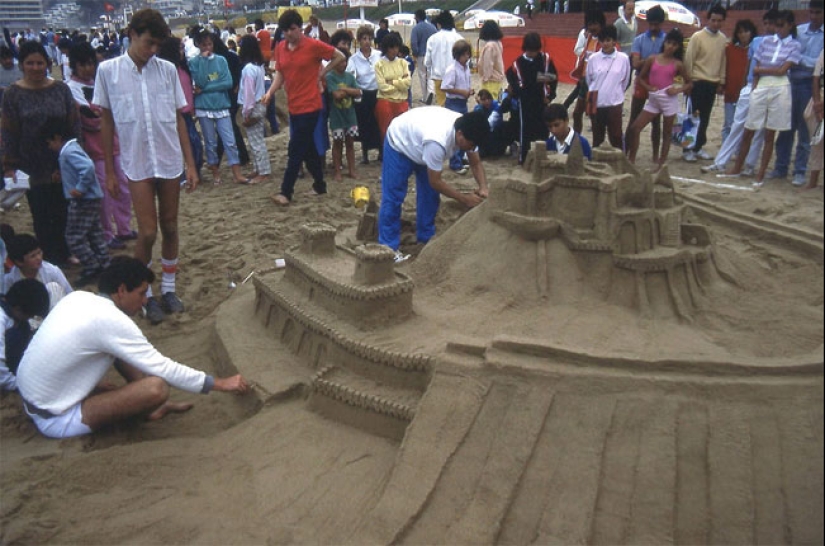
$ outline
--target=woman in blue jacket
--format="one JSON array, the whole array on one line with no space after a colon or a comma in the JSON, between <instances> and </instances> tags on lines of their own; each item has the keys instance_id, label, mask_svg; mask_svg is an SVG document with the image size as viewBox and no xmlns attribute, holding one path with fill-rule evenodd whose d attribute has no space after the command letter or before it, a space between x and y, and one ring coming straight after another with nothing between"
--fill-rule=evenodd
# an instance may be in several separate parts
<instances>
[{"instance_id":1,"label":"woman in blue jacket","mask_svg":"<svg viewBox=\"0 0 825 546\"><path fill-rule=\"evenodd\" d=\"M213 36L205 29L201 29L193 36L196 45L200 50L200 55L189 60L189 66L194 86L194 94L195 112L200 124L205 146L207 164L213 175L215 185L222 183L219 172L219 157L217 153L217 135L220 135L235 182L240 184L248 182L241 173L239 156L231 120L230 109L231 105L229 92L234 84L225 58L214 54Z\"/></svg>"}]
</instances>

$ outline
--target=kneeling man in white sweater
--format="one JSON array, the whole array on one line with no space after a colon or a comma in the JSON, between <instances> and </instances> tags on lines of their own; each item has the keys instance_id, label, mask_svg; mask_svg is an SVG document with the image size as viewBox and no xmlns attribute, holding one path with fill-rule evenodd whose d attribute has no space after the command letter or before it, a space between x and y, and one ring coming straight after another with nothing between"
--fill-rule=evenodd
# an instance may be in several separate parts
<instances>
[{"instance_id":1,"label":"kneeling man in white sweater","mask_svg":"<svg viewBox=\"0 0 825 546\"><path fill-rule=\"evenodd\" d=\"M190 392L208 393L212 390L241 393L247 393L250 387L241 375L224 378L216 378L171 360L158 352L131 319L145 305L147 288L154 280L154 274L138 259L118 256L100 276L99 295L81 291L71 293L52 310L32 340L19 365L16 381L27 412L43 435L54 438L66 438L90 433L104 426L138 415L146 415L148 419L159 419L171 411L187 411L192 405L167 402L171 386ZM120 388L104 387L101 382L112 364L128 383Z\"/></svg>"}]
</instances>

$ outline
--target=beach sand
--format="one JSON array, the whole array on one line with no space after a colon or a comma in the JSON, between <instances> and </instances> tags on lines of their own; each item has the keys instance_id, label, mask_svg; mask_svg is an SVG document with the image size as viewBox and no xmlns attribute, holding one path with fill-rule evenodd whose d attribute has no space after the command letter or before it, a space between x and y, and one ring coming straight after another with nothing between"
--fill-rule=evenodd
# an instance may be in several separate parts
<instances>
[{"instance_id":1,"label":"beach sand","mask_svg":"<svg viewBox=\"0 0 825 546\"><path fill-rule=\"evenodd\" d=\"M61 543L203 544L364 543L380 538L363 519L376 507L397 463L399 443L324 418L308 410L300 392L287 392L281 397L173 394L173 400L196 402L193 411L154 422L133 422L83 438L59 441L42 438L24 415L17 394L4 394L0 400L0 544ZM233 298L248 297L250 286L239 284L253 272L273 269L274 261L299 242L299 226L309 222L323 222L351 234L361 217L349 194L355 183L367 185L375 196L380 196L380 164L358 165L358 181L328 182L328 196L309 197L310 177L298 181L294 202L287 208L276 207L268 197L278 191L285 164L287 137L284 131L267 139L274 171L269 183L255 186L212 185L207 175L198 190L181 198L179 292L188 309L156 327L136 318L145 333L161 352L183 363L214 373L225 370L213 343L218 306ZM669 167L679 193L822 236L823 230L823 189L799 193L787 182L770 182L759 192L751 191L747 179L719 188L716 178L700 173L702 162L687 164L672 149ZM812 440L814 460L800 463L810 467L812 479L787 495L819 509L819 541L822 537L822 416L820 368L818 409L811 408L809 423L780 422L779 426ZM810 308L822 315L822 260L789 258L779 251L761 253L763 267L819 274L819 290L811 294ZM399 538L408 543L468 542L478 534L428 534L423 524ZM421 251L414 241L414 197L405 202L403 249L416 255ZM436 227L441 235L466 212L455 202L443 199ZM484 162L491 186L517 168L513 159L503 158ZM5 212L1 219L22 233L31 231L31 220L25 202L19 210ZM719 149L722 104L717 104L706 150ZM583 535L581 541L645 541L645 535ZM762 247L762 241L725 239L721 242L744 254ZM422 521L436 529L449 529L434 504L424 512ZM475 186L472 177L446 173L447 181L470 191ZM643 167L650 162L649 137L645 131L637 164ZM822 345L822 322L805 341L806 351ZM725 543L755 535L717 534L700 535ZM463 310L450 309L453 318L474 317L472 305ZM656 413L664 397L646 399L648 413ZM491 537L504 542L532 541L517 534ZM529 501L508 513L517 526L519 510L530 514ZM754 521L720 522L732 529L747 529ZM564 528L564 515L576 506L560 507L554 521ZM777 537L778 541L817 539L814 534ZM447 337L429 339L424 345L439 346ZM536 534L531 540L550 542L553 536ZM497 248L487 248L487 259L496 260ZM771 309L763 307L757 310L770 318ZM569 87L562 85L558 95L565 96Z\"/></svg>"}]
</instances>

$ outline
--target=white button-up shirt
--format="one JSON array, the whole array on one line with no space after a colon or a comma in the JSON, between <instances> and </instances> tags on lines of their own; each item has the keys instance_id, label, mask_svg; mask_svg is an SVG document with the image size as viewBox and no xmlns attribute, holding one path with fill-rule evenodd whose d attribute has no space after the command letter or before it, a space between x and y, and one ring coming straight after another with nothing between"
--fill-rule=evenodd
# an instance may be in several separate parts
<instances>
[{"instance_id":1,"label":"white button-up shirt","mask_svg":"<svg viewBox=\"0 0 825 546\"><path fill-rule=\"evenodd\" d=\"M155 178L172 179L179 177L183 169L183 157L177 127L177 110L184 108L187 104L175 66L169 62L153 56L140 72L129 54L105 61L98 67L93 103L111 111L119 138L121 163L124 174L133 181Z\"/></svg>"},{"instance_id":2,"label":"white button-up shirt","mask_svg":"<svg viewBox=\"0 0 825 546\"><path fill-rule=\"evenodd\" d=\"M439 80L443 79L444 73L453 61L452 52L453 44L464 37L453 29L451 30L441 30L431 36L427 42L425 58L425 64L428 69L428 73L431 79Z\"/></svg>"}]
</instances>

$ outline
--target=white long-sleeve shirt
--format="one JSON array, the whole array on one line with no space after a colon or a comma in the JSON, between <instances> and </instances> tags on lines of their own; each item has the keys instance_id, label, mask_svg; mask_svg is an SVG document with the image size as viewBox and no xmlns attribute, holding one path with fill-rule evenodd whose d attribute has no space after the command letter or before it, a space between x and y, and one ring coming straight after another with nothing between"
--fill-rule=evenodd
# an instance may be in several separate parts
<instances>
[{"instance_id":1,"label":"white long-sleeve shirt","mask_svg":"<svg viewBox=\"0 0 825 546\"><path fill-rule=\"evenodd\" d=\"M425 62L430 78L437 80L443 79L444 74L453 61L452 50L453 45L459 40L464 38L453 29L451 30L441 30L431 36L427 42L425 58Z\"/></svg>"},{"instance_id":2,"label":"white long-sleeve shirt","mask_svg":"<svg viewBox=\"0 0 825 546\"><path fill-rule=\"evenodd\" d=\"M105 375L116 358L150 375L160 377L172 386L190 392L209 392L214 381L211 376L173 361L157 351L145 337L137 325L108 298L83 291L76 291L64 298L49 314L33 338L22 359L17 372L17 385L21 395L28 403L55 415L59 415L87 397Z\"/></svg>"}]
</instances>

